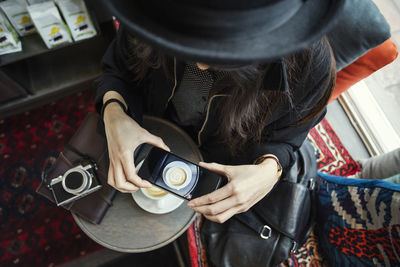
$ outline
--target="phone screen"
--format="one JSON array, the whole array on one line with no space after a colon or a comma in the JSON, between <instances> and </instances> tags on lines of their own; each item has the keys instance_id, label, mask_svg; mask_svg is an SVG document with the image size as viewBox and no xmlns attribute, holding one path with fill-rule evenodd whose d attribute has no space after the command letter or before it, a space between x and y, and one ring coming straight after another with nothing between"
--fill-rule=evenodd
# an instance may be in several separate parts
<instances>
[{"instance_id":1,"label":"phone screen","mask_svg":"<svg viewBox=\"0 0 400 267\"><path fill-rule=\"evenodd\" d=\"M139 170L138 175L142 178L167 191L189 200L196 198L209 193L217 189L221 184L223 177L220 175L207 169L203 168L176 155L156 147L152 147L143 162Z\"/></svg>"}]
</instances>

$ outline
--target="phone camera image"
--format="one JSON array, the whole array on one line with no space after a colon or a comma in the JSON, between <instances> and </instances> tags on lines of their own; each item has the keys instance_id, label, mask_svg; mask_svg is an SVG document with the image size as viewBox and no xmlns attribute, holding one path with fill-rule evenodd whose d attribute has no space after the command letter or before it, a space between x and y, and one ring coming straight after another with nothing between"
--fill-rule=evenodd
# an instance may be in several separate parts
<instances>
[{"instance_id":1,"label":"phone camera image","mask_svg":"<svg viewBox=\"0 0 400 267\"><path fill-rule=\"evenodd\" d=\"M184 159L174 154L155 147L153 147L148 154L143 163L138 173L140 177L149 181L159 187L183 198L189 200L211 192L217 189L221 182L221 176Z\"/></svg>"},{"instance_id":2,"label":"phone camera image","mask_svg":"<svg viewBox=\"0 0 400 267\"><path fill-rule=\"evenodd\" d=\"M192 179L192 172L189 166L185 163L181 161L173 161L164 167L162 175L163 179L164 182L171 188L178 190L182 189L189 185Z\"/></svg>"},{"instance_id":3,"label":"phone camera image","mask_svg":"<svg viewBox=\"0 0 400 267\"><path fill-rule=\"evenodd\" d=\"M199 171L198 166L184 161L177 157L172 154L166 154L163 160L160 170L157 174L157 178L155 184L160 186L163 188L167 187L169 191L189 199L193 190L198 182L199 176Z\"/></svg>"}]
</instances>

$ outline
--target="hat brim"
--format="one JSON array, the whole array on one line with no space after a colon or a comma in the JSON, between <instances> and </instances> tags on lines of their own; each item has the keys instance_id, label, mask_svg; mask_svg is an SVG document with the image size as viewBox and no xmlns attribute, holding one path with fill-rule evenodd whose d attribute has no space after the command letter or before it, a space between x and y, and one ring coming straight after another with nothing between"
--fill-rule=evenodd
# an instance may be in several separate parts
<instances>
[{"instance_id":1,"label":"hat brim","mask_svg":"<svg viewBox=\"0 0 400 267\"><path fill-rule=\"evenodd\" d=\"M136 1L124 0L102 0L111 12L133 35L168 54L173 55L185 60L201 62L211 64L245 64L275 60L292 54L306 48L319 39L331 29L343 9L345 0L307 0L295 15L283 25L268 32L258 31L243 32L241 38L230 39L218 38L203 38L199 36L184 34L172 30L140 13L140 9L135 6Z\"/></svg>"}]
</instances>

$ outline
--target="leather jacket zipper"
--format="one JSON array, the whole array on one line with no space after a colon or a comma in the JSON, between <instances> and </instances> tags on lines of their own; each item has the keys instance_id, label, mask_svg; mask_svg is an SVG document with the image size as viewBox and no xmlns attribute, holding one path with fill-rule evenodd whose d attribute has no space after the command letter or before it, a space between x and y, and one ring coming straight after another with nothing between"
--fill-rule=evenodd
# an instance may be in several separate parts
<instances>
[{"instance_id":1,"label":"leather jacket zipper","mask_svg":"<svg viewBox=\"0 0 400 267\"><path fill-rule=\"evenodd\" d=\"M218 94L214 95L209 99L207 108L206 117L200 130L197 137L198 139L198 145L200 148L201 144L201 135L203 131L204 130L208 120L209 116L210 107L212 102L216 97L227 96L229 96L226 94Z\"/></svg>"}]
</instances>

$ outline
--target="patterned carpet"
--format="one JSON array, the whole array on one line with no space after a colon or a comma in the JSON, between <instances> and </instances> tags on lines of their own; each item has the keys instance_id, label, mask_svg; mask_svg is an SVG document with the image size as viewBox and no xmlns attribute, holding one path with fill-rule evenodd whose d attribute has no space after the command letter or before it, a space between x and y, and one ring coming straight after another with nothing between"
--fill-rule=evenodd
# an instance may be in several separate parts
<instances>
[{"instance_id":1,"label":"patterned carpet","mask_svg":"<svg viewBox=\"0 0 400 267\"><path fill-rule=\"evenodd\" d=\"M43 106L30 112L23 113L0 121L0 231L0 266L54 266L77 258L103 248L85 235L75 223L70 213L62 208L58 208L44 198L38 195L35 191L40 182L40 174L43 167L54 162L55 158L75 131L88 111L92 109L93 95L90 91L81 94L73 95L55 103Z\"/></svg>"},{"instance_id":2,"label":"patterned carpet","mask_svg":"<svg viewBox=\"0 0 400 267\"><path fill-rule=\"evenodd\" d=\"M87 112L93 109L93 95L91 91L70 96L54 103L43 106L30 112L16 115L0 121L0 227L2 234L0 238L0 266L53 266L65 263L103 248L86 236L75 223L69 212L55 206L44 198L36 194L35 190L39 183L41 170L53 162L58 154L73 134L82 121ZM344 176L353 174L358 169L358 165L353 161L346 150L341 144L328 122L324 120L310 132L309 138L318 152L318 168L324 172ZM318 253L314 235L312 235L304 246L287 261L285 266L322 266L322 259ZM197 219L187 231L193 267L202 266L208 266L205 253L200 249L201 245L198 233L202 222Z\"/></svg>"},{"instance_id":3,"label":"patterned carpet","mask_svg":"<svg viewBox=\"0 0 400 267\"><path fill-rule=\"evenodd\" d=\"M315 127L309 133L308 138L311 142L316 152L317 164L318 170L324 173L347 177L356 173L361 167L355 162L344 147L339 139L326 119L324 119ZM315 231L313 231L304 245L300 248L295 253L291 254L289 259L279 265L280 267L289 266L293 267L304 266L309 266L318 267L327 265L319 251L317 238ZM190 244L189 249L192 267L205 267L212 266L207 260L206 253L200 238L201 219L199 216L191 227L187 231L188 244Z\"/></svg>"}]
</instances>

